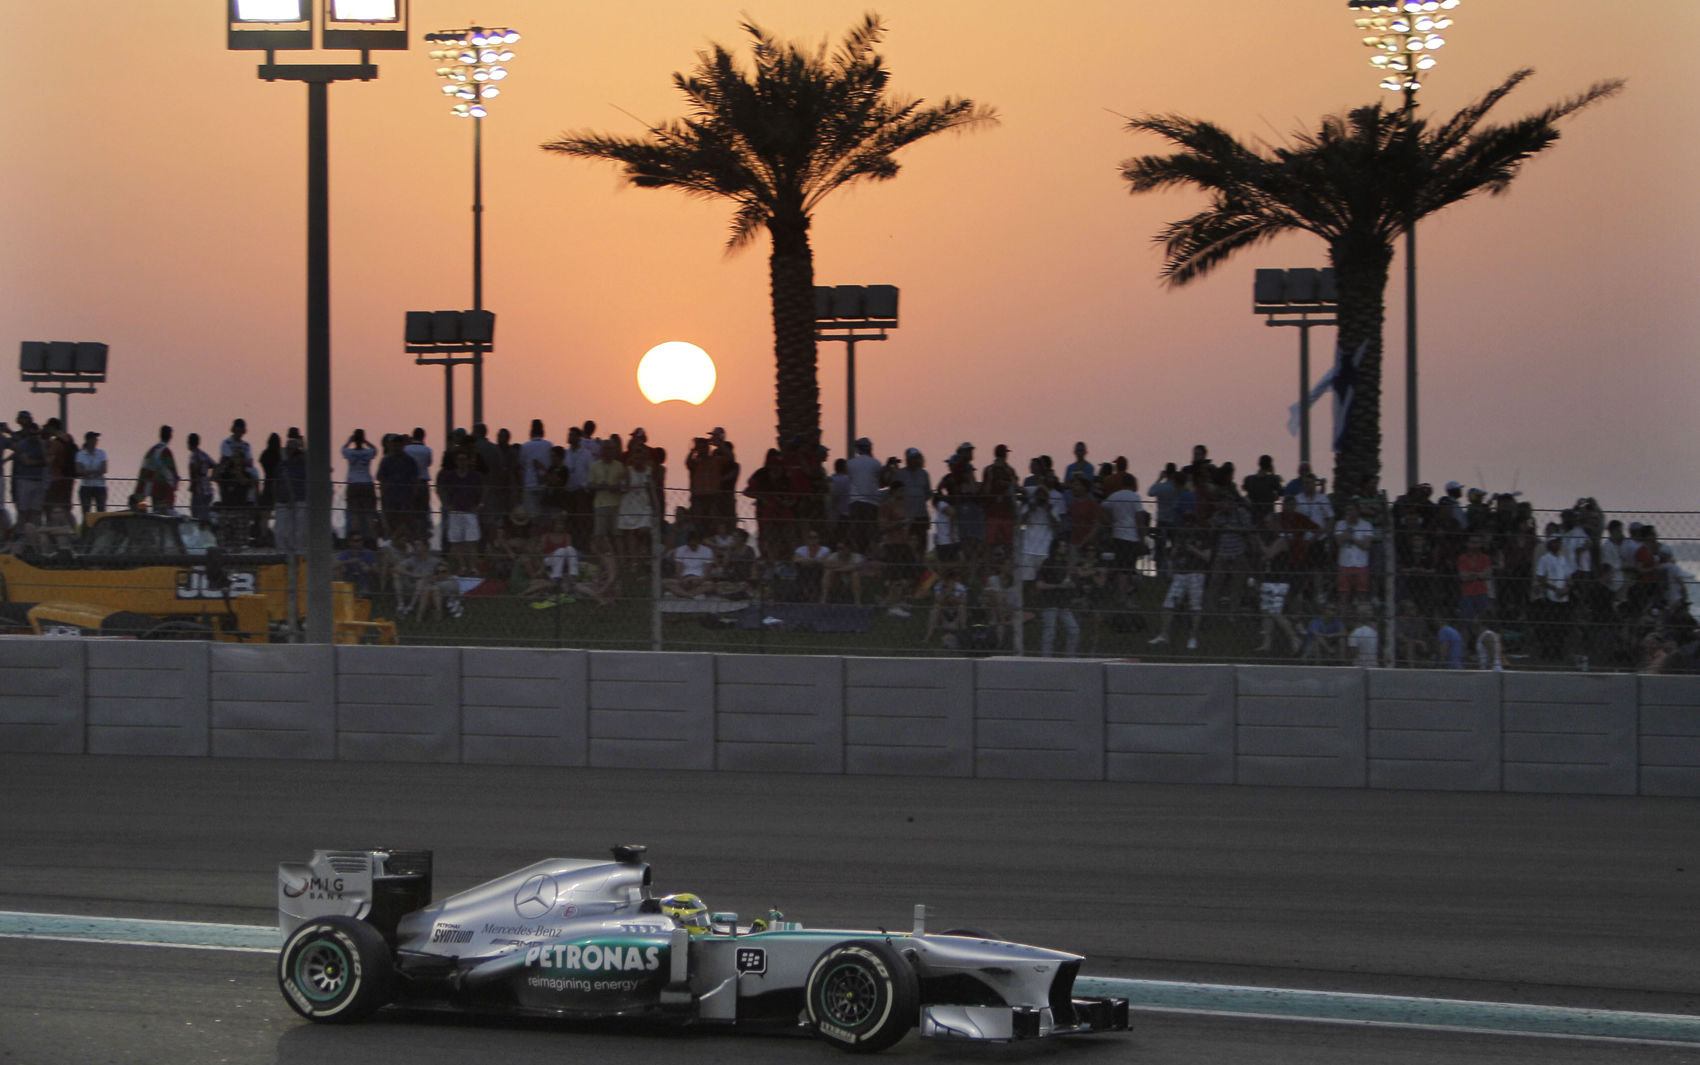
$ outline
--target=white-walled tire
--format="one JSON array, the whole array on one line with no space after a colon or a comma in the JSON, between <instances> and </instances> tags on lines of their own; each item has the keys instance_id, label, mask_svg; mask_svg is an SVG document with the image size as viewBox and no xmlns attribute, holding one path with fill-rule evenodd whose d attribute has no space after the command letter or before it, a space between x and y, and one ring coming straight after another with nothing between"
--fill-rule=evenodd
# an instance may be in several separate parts
<instances>
[{"instance_id":1,"label":"white-walled tire","mask_svg":"<svg viewBox=\"0 0 1700 1065\"><path fill-rule=\"evenodd\" d=\"M342 915L308 920L293 933L280 951L278 974L280 987L288 1004L303 1017L320 1023L350 1023L368 1018L389 1000L393 969L388 945L378 931L362 921Z\"/></svg>"},{"instance_id":2,"label":"white-walled tire","mask_svg":"<svg viewBox=\"0 0 1700 1065\"><path fill-rule=\"evenodd\" d=\"M805 987L807 1020L817 1036L849 1052L874 1053L896 1044L917 1022L919 1007L919 982L914 972L889 944L876 939L847 942L824 953L812 968Z\"/></svg>"}]
</instances>

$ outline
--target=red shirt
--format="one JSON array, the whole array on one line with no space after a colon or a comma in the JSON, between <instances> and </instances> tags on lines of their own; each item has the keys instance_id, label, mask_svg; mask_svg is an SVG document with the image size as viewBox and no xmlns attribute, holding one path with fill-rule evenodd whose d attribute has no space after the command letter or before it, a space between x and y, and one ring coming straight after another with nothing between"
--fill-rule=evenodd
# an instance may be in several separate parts
<instances>
[{"instance_id":1,"label":"red shirt","mask_svg":"<svg viewBox=\"0 0 1700 1065\"><path fill-rule=\"evenodd\" d=\"M1102 507L1097 501L1089 496L1077 498L1071 498L1068 504L1068 512L1071 524L1070 533L1070 543L1077 546L1086 543L1092 536L1101 520L1102 514Z\"/></svg>"},{"instance_id":2,"label":"red shirt","mask_svg":"<svg viewBox=\"0 0 1700 1065\"><path fill-rule=\"evenodd\" d=\"M1485 552L1467 552L1459 556L1457 563L1457 569L1461 577L1474 574L1478 576L1474 579L1465 579L1462 584L1461 594L1467 596L1487 596L1486 578L1491 574L1492 566L1491 558Z\"/></svg>"}]
</instances>

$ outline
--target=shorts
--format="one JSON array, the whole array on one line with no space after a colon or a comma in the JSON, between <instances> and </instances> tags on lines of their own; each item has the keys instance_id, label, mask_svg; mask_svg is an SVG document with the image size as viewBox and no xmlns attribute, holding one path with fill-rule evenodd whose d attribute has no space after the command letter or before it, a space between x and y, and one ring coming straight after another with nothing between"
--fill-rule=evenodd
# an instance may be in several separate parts
<instances>
[{"instance_id":1,"label":"shorts","mask_svg":"<svg viewBox=\"0 0 1700 1065\"><path fill-rule=\"evenodd\" d=\"M1344 593L1358 592L1367 594L1369 590L1368 567L1340 567L1338 571L1337 586L1337 591Z\"/></svg>"},{"instance_id":2,"label":"shorts","mask_svg":"<svg viewBox=\"0 0 1700 1065\"><path fill-rule=\"evenodd\" d=\"M1021 560L1015 570L1016 579L1023 582L1035 581L1038 570L1048 556L1044 554L1022 553Z\"/></svg>"},{"instance_id":3,"label":"shorts","mask_svg":"<svg viewBox=\"0 0 1700 1065\"><path fill-rule=\"evenodd\" d=\"M1174 609L1183 597L1187 599L1193 612L1201 612L1203 608L1205 578L1206 574L1202 572L1176 572L1173 577L1163 604L1163 609Z\"/></svg>"},{"instance_id":4,"label":"shorts","mask_svg":"<svg viewBox=\"0 0 1700 1065\"><path fill-rule=\"evenodd\" d=\"M1459 620L1469 622L1486 613L1491 608L1492 598L1486 595L1467 595L1459 597Z\"/></svg>"},{"instance_id":5,"label":"shorts","mask_svg":"<svg viewBox=\"0 0 1700 1065\"><path fill-rule=\"evenodd\" d=\"M957 543L950 543L946 544L937 544L934 549L939 562L949 564L959 560L961 552L961 545Z\"/></svg>"},{"instance_id":6,"label":"shorts","mask_svg":"<svg viewBox=\"0 0 1700 1065\"><path fill-rule=\"evenodd\" d=\"M44 479L14 478L13 484L14 502L20 512L42 510L48 482Z\"/></svg>"},{"instance_id":7,"label":"shorts","mask_svg":"<svg viewBox=\"0 0 1700 1065\"><path fill-rule=\"evenodd\" d=\"M1122 570L1131 570L1136 568L1138 560L1146 554L1146 548L1141 541L1112 538L1109 542L1113 550L1115 567Z\"/></svg>"},{"instance_id":8,"label":"shorts","mask_svg":"<svg viewBox=\"0 0 1700 1065\"><path fill-rule=\"evenodd\" d=\"M446 539L448 543L477 543L480 539L480 527L478 515L474 512L452 511L447 513Z\"/></svg>"},{"instance_id":9,"label":"shorts","mask_svg":"<svg viewBox=\"0 0 1700 1065\"><path fill-rule=\"evenodd\" d=\"M619 505L612 506L599 506L594 508L594 523L593 536L598 537L611 537L616 533L619 514Z\"/></svg>"},{"instance_id":10,"label":"shorts","mask_svg":"<svg viewBox=\"0 0 1700 1065\"><path fill-rule=\"evenodd\" d=\"M1285 582L1263 581L1260 587L1260 607L1263 614L1277 616L1283 614L1287 597L1290 591L1290 584Z\"/></svg>"}]
</instances>

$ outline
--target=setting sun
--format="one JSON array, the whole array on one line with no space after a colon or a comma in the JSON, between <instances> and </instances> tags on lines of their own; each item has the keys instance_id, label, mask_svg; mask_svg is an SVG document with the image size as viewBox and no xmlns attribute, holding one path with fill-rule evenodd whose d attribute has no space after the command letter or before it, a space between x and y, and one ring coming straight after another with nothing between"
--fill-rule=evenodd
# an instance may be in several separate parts
<instances>
[{"instance_id":1,"label":"setting sun","mask_svg":"<svg viewBox=\"0 0 1700 1065\"><path fill-rule=\"evenodd\" d=\"M653 347L641 359L637 372L639 388L650 403L657 404L671 400L680 400L699 406L713 391L716 385L717 374L714 362L702 348L688 342L670 341Z\"/></svg>"}]
</instances>

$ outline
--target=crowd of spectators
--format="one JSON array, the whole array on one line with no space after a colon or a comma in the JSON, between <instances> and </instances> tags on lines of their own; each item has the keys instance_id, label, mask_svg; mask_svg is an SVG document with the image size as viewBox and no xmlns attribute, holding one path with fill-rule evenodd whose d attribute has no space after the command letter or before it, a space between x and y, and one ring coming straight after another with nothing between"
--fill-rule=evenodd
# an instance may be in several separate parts
<instances>
[{"instance_id":1,"label":"crowd of spectators","mask_svg":"<svg viewBox=\"0 0 1700 1065\"><path fill-rule=\"evenodd\" d=\"M747 475L722 428L694 439L671 486L667 453L641 430L599 438L594 421L572 426L558 445L535 419L523 441L478 424L435 453L421 428L371 439L359 429L341 446L345 492L338 574L365 592L394 592L398 614L437 619L461 613L463 588L492 579L541 610L583 598L604 607L654 590L671 599L866 605L899 618L926 613L926 642L979 652L1010 648L1015 626L1038 621L1038 653L1078 654L1083 616L1141 644L1150 656L1199 651L1201 637L1239 656L1451 668L1503 668L1508 661L1587 668L1693 671L1700 649L1682 570L1654 526L1609 519L1591 498L1544 518L1515 492L1492 494L1451 481L1438 493L1421 483L1390 499L1376 481L1331 489L1305 465L1287 480L1266 455L1246 477L1197 446L1187 464L1167 463L1143 491L1126 458L1095 464L1081 441L1063 466L1040 454L1018 471L1001 443L982 466L966 441L934 472L916 447L881 460L866 437L835 461L813 436L768 451ZM214 525L228 549L305 550L307 462L299 430L271 434L258 450L240 418L214 449L190 433L180 456L168 425L144 455L122 503L130 509L189 513ZM10 472L16 522L0 512L11 540L107 508L108 461L95 432L79 446L54 418L38 425L22 411L15 429L0 422L0 464Z\"/></svg>"}]
</instances>

